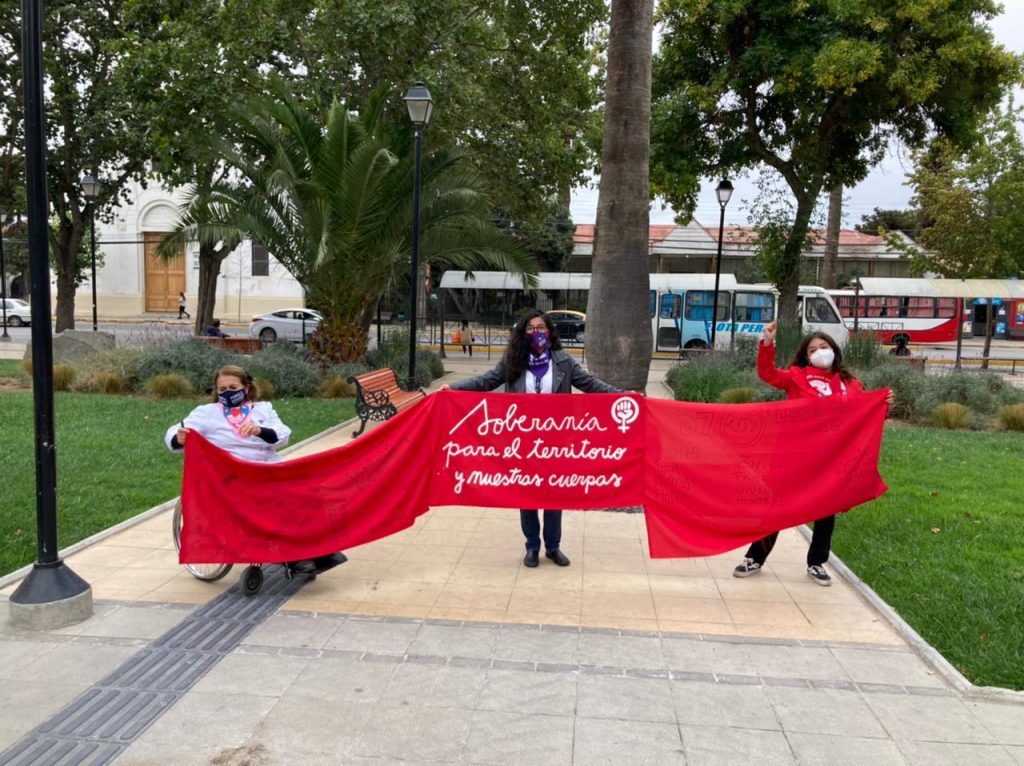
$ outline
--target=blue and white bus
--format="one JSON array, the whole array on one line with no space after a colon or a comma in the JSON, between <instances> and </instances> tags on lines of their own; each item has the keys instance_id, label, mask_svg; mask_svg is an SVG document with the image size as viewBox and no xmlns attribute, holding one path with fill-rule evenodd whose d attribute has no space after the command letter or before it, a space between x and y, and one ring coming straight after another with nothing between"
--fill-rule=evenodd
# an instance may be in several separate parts
<instances>
[{"instance_id":1,"label":"blue and white bus","mask_svg":"<svg viewBox=\"0 0 1024 766\"><path fill-rule=\"evenodd\" d=\"M650 316L652 327L654 352L675 352L710 348L714 299L714 274L676 274L656 273L650 275ZM715 347L728 348L738 336L759 336L767 323L776 319L777 293L771 284L739 284L732 274L720 274L715 336ZM848 332L831 297L822 287L800 286L798 304L804 332L825 331L841 345L847 341ZM542 294L558 293L553 305L544 308L558 309L563 308L585 309L592 276L588 273L543 272L538 274L537 288ZM522 281L518 276L504 272L477 271L470 277L460 271L448 271L442 276L440 287L444 289L464 289L522 291Z\"/></svg>"}]
</instances>

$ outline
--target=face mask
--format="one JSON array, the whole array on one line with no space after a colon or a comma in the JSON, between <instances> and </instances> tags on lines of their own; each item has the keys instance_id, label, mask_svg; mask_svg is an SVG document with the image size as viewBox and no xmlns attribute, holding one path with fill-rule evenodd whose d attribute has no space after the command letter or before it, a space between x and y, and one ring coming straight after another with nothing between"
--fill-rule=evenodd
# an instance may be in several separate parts
<instances>
[{"instance_id":1,"label":"face mask","mask_svg":"<svg viewBox=\"0 0 1024 766\"><path fill-rule=\"evenodd\" d=\"M817 368L822 369L830 369L834 361L835 357L834 351L829 348L816 350L809 358L810 363Z\"/></svg>"},{"instance_id":2,"label":"face mask","mask_svg":"<svg viewBox=\"0 0 1024 766\"><path fill-rule=\"evenodd\" d=\"M247 396L247 390L243 389L225 391L217 395L223 406L230 408L241 406L246 400Z\"/></svg>"},{"instance_id":3,"label":"face mask","mask_svg":"<svg viewBox=\"0 0 1024 766\"><path fill-rule=\"evenodd\" d=\"M531 348L535 354L541 353L546 347L548 343L548 334L544 331L536 331L529 334L528 338Z\"/></svg>"}]
</instances>

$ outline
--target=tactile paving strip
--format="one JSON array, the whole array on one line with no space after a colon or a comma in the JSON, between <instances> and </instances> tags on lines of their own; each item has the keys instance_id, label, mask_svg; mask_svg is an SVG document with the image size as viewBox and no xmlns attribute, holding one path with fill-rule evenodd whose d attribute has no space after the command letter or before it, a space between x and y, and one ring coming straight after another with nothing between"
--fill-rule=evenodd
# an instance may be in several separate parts
<instances>
[{"instance_id":1,"label":"tactile paving strip","mask_svg":"<svg viewBox=\"0 0 1024 766\"><path fill-rule=\"evenodd\" d=\"M155 640L55 715L0 754L0 766L97 766L110 763L154 721L261 623L276 611L304 585L305 578L287 579L281 566L265 566L265 584L258 595L249 598L243 595L238 584L194 612L182 622Z\"/></svg>"}]
</instances>

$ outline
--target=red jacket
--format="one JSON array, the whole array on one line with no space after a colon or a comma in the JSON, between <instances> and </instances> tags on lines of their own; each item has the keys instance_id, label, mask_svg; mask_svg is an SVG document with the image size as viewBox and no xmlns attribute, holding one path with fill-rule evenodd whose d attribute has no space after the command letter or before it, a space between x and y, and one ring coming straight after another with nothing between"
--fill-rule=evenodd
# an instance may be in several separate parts
<instances>
[{"instance_id":1,"label":"red jacket","mask_svg":"<svg viewBox=\"0 0 1024 766\"><path fill-rule=\"evenodd\" d=\"M812 366L804 367L792 366L784 370L776 368L774 362L775 348L774 344L768 345L761 341L758 348L757 369L759 378L773 387L786 391L787 399L816 398L820 396L839 395L846 393L862 393L863 388L860 382L852 378L843 382L840 374L818 369Z\"/></svg>"}]
</instances>

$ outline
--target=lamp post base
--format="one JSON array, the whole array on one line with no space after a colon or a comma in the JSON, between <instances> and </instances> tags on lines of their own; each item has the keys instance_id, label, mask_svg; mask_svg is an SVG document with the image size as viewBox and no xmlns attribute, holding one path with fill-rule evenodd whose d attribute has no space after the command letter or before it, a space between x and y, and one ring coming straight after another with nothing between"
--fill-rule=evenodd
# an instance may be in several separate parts
<instances>
[{"instance_id":1,"label":"lamp post base","mask_svg":"<svg viewBox=\"0 0 1024 766\"><path fill-rule=\"evenodd\" d=\"M36 631L54 630L86 620L93 615L93 602L91 586L60 561L53 564L36 564L9 599L9 623L13 628Z\"/></svg>"}]
</instances>

